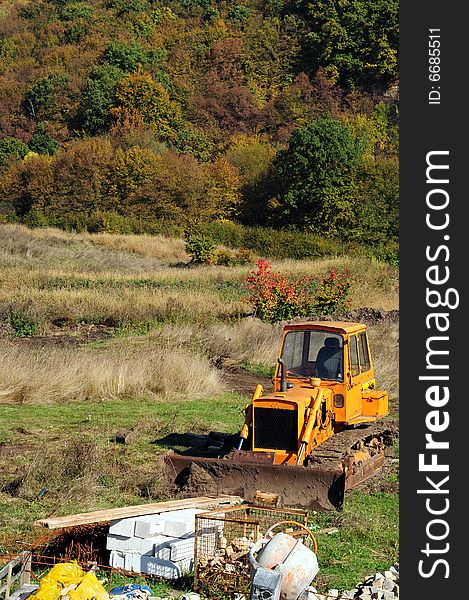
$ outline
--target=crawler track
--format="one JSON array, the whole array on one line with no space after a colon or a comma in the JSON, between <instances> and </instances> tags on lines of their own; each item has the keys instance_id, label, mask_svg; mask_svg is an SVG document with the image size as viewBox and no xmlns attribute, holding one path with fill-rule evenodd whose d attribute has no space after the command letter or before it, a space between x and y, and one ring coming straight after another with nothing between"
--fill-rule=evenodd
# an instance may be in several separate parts
<instances>
[{"instance_id":1,"label":"crawler track","mask_svg":"<svg viewBox=\"0 0 469 600\"><path fill-rule=\"evenodd\" d=\"M342 466L346 466L347 459L354 450L358 450L363 445L370 449L372 454L383 451L385 447L391 445L393 440L396 435L395 427L391 424L386 422L379 422L368 426L351 429L346 429L337 433L326 441L313 451L307 468L317 468L318 464L323 468L329 468L333 469Z\"/></svg>"}]
</instances>

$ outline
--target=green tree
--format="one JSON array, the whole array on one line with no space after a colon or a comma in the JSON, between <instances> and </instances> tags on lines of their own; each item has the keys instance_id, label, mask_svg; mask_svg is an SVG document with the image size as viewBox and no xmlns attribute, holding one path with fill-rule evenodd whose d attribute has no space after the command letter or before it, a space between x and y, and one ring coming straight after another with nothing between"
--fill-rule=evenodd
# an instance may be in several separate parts
<instances>
[{"instance_id":1,"label":"green tree","mask_svg":"<svg viewBox=\"0 0 469 600\"><path fill-rule=\"evenodd\" d=\"M332 119L321 119L293 132L288 149L279 153L276 163L279 188L279 215L282 223L325 234L351 236L355 225L354 220L356 200L356 175L363 151L362 144L343 123Z\"/></svg>"},{"instance_id":2,"label":"green tree","mask_svg":"<svg viewBox=\"0 0 469 600\"><path fill-rule=\"evenodd\" d=\"M125 72L132 72L136 70L139 64L144 64L146 61L146 57L143 51L139 45L135 43L130 45L119 41L111 41L107 46L104 53L105 60L111 65L120 69Z\"/></svg>"},{"instance_id":3,"label":"green tree","mask_svg":"<svg viewBox=\"0 0 469 600\"><path fill-rule=\"evenodd\" d=\"M103 133L109 128L113 120L110 111L115 104L116 91L120 80L123 76L123 72L118 68L108 64L104 65L99 65L93 68L85 83L82 99L81 108L83 127L92 135Z\"/></svg>"},{"instance_id":4,"label":"green tree","mask_svg":"<svg viewBox=\"0 0 469 600\"><path fill-rule=\"evenodd\" d=\"M24 107L27 113L31 118L35 119L39 118L44 119L54 119L59 111L62 104L61 100L64 94L68 89L69 78L67 74L59 73L51 74L39 79L34 83L26 94L24 100Z\"/></svg>"},{"instance_id":5,"label":"green tree","mask_svg":"<svg viewBox=\"0 0 469 600\"><path fill-rule=\"evenodd\" d=\"M389 241L397 242L399 237L399 165L397 156L383 157L375 161L366 161L360 173L358 182L360 201L358 208L358 218L362 226L362 230L359 241L375 246L385 244Z\"/></svg>"},{"instance_id":6,"label":"green tree","mask_svg":"<svg viewBox=\"0 0 469 600\"><path fill-rule=\"evenodd\" d=\"M314 71L323 66L330 75L335 75L342 84L346 86L380 84L386 86L397 77L398 71L397 53L398 49L398 0L324 0L318 0L311 2L296 0L297 5L310 29L304 44L306 68Z\"/></svg>"},{"instance_id":7,"label":"green tree","mask_svg":"<svg viewBox=\"0 0 469 600\"><path fill-rule=\"evenodd\" d=\"M30 150L39 154L53 155L58 151L59 146L56 140L47 133L45 125L42 123L38 123L37 127L30 140L29 145Z\"/></svg>"}]
</instances>

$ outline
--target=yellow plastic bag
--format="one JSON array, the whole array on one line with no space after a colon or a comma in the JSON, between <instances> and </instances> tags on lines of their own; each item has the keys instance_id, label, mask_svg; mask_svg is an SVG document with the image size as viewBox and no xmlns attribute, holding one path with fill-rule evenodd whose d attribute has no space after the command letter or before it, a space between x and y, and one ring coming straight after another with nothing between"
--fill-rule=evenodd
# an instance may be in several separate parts
<instances>
[{"instance_id":1,"label":"yellow plastic bag","mask_svg":"<svg viewBox=\"0 0 469 600\"><path fill-rule=\"evenodd\" d=\"M50 580L46 578L43 578L40 583L40 586L36 592L32 595L30 597L31 600L58 600L62 588L59 584L55 584Z\"/></svg>"},{"instance_id":2,"label":"yellow plastic bag","mask_svg":"<svg viewBox=\"0 0 469 600\"><path fill-rule=\"evenodd\" d=\"M86 573L74 560L73 562L57 564L52 568L48 574L41 579L39 589L29 598L32 600L59 600L62 590L73 585L78 586L75 588L66 592L66 596L72 600L109 600L109 596L92 571Z\"/></svg>"},{"instance_id":3,"label":"yellow plastic bag","mask_svg":"<svg viewBox=\"0 0 469 600\"><path fill-rule=\"evenodd\" d=\"M67 595L72 600L89 600L93 599L98 600L109 600L109 595L98 580L93 572L89 571L82 579L76 590L70 590Z\"/></svg>"},{"instance_id":4,"label":"yellow plastic bag","mask_svg":"<svg viewBox=\"0 0 469 600\"><path fill-rule=\"evenodd\" d=\"M60 584L63 588L73 584L79 584L84 577L85 573L81 567L74 561L67 563L62 563L55 565L47 575L41 582L44 580L49 580L52 582Z\"/></svg>"}]
</instances>

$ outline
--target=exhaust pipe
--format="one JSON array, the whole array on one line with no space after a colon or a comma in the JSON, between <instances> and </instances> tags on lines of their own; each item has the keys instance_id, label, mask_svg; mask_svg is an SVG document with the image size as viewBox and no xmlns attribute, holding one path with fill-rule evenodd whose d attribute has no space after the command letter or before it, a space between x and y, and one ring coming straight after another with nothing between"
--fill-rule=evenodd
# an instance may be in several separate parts
<instances>
[{"instance_id":1,"label":"exhaust pipe","mask_svg":"<svg viewBox=\"0 0 469 600\"><path fill-rule=\"evenodd\" d=\"M286 374L286 367L285 362L281 359L279 357L278 362L281 368L281 376L280 391L282 392L286 392L288 388Z\"/></svg>"}]
</instances>

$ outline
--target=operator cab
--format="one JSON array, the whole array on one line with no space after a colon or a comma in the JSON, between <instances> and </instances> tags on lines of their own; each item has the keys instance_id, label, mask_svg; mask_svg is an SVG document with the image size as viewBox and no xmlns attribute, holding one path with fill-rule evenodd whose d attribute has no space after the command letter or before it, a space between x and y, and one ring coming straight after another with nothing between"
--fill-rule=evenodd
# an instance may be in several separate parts
<instances>
[{"instance_id":1,"label":"operator cab","mask_svg":"<svg viewBox=\"0 0 469 600\"><path fill-rule=\"evenodd\" d=\"M285 334L281 355L281 359L285 364L286 376L290 378L305 378L318 377L325 380L344 382L344 337L338 333L311 329L296 329Z\"/></svg>"}]
</instances>

